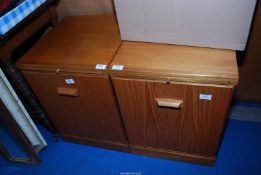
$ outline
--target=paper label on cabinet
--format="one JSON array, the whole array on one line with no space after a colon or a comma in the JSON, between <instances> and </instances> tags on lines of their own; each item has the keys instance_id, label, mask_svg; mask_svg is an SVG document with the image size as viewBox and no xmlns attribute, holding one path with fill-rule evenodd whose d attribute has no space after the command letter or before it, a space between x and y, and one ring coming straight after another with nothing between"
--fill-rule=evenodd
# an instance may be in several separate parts
<instances>
[{"instance_id":1,"label":"paper label on cabinet","mask_svg":"<svg viewBox=\"0 0 261 175\"><path fill-rule=\"evenodd\" d=\"M65 79L66 84L74 84L75 83L74 79Z\"/></svg>"},{"instance_id":2,"label":"paper label on cabinet","mask_svg":"<svg viewBox=\"0 0 261 175\"><path fill-rule=\"evenodd\" d=\"M113 65L112 68L112 70L123 70L124 66L122 65Z\"/></svg>"},{"instance_id":3,"label":"paper label on cabinet","mask_svg":"<svg viewBox=\"0 0 261 175\"><path fill-rule=\"evenodd\" d=\"M206 94L200 94L199 97L201 100L209 100L209 102L212 98L212 95Z\"/></svg>"},{"instance_id":4,"label":"paper label on cabinet","mask_svg":"<svg viewBox=\"0 0 261 175\"><path fill-rule=\"evenodd\" d=\"M97 64L96 67L96 69L101 70L105 70L107 66L108 65L101 64Z\"/></svg>"}]
</instances>

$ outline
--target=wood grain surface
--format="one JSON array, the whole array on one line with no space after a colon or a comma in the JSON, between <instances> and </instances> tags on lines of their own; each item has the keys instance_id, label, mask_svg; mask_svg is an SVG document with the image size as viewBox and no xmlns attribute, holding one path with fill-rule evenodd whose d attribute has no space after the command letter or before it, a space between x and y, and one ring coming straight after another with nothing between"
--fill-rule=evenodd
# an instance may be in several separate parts
<instances>
[{"instance_id":1,"label":"wood grain surface","mask_svg":"<svg viewBox=\"0 0 261 175\"><path fill-rule=\"evenodd\" d=\"M230 87L216 87L195 85L177 84L168 84L161 82L122 79L120 78L113 78L113 82L117 98L119 102L120 109L126 128L130 144L139 146L163 149L202 155L215 156L218 148L224 125L233 89ZM178 109L158 107L154 98L168 98L182 100L183 102L183 107ZM205 94L212 95L212 100L199 100L199 94Z\"/></svg>"},{"instance_id":2,"label":"wood grain surface","mask_svg":"<svg viewBox=\"0 0 261 175\"><path fill-rule=\"evenodd\" d=\"M27 53L23 57L17 64L20 69L35 70L43 70L56 71L58 68L60 72L71 70L69 71L74 72L80 71L91 73L107 73L103 70L96 70L95 68L97 64L103 64L108 65L121 43L120 35L115 17L112 15L92 15L88 16L77 16L67 17L58 24L54 29L49 32Z\"/></svg>"},{"instance_id":3,"label":"wood grain surface","mask_svg":"<svg viewBox=\"0 0 261 175\"><path fill-rule=\"evenodd\" d=\"M130 145L130 149L131 153L137 154L140 155L144 155L158 158L162 158L166 159L183 161L200 164L208 165L212 165L215 163L216 159L216 157L214 156L210 156L193 154L184 152L170 150L160 149L158 148L144 147L137 145Z\"/></svg>"},{"instance_id":4,"label":"wood grain surface","mask_svg":"<svg viewBox=\"0 0 261 175\"><path fill-rule=\"evenodd\" d=\"M162 44L161 44L124 41L111 64L110 74L114 76L123 77L134 78L157 79L168 81L179 81L203 83L216 84L229 84L236 85L238 81L238 72L235 51L216 49L193 47ZM111 70L113 65L122 65L124 66L123 70Z\"/></svg>"},{"instance_id":5,"label":"wood grain surface","mask_svg":"<svg viewBox=\"0 0 261 175\"><path fill-rule=\"evenodd\" d=\"M75 143L88 145L100 147L124 152L130 152L130 149L128 143L125 143L113 141L96 138L76 136L75 135L61 134L62 139L66 141L69 141Z\"/></svg>"},{"instance_id":6,"label":"wood grain surface","mask_svg":"<svg viewBox=\"0 0 261 175\"><path fill-rule=\"evenodd\" d=\"M112 93L109 77L105 76L90 76L58 74L38 73L24 71L23 73L26 79L30 84L33 90L60 133L70 135L82 137L86 137L109 140L124 143L126 143L126 141L119 114ZM62 96L58 94L57 87L78 89L78 96L74 97L68 96ZM65 79L73 79L76 83L69 85L65 83Z\"/></svg>"}]
</instances>

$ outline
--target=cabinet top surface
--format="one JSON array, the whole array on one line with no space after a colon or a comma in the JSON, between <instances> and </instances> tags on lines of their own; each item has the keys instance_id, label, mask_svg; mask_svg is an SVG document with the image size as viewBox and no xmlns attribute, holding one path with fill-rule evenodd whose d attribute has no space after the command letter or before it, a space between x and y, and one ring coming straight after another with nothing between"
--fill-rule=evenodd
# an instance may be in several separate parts
<instances>
[{"instance_id":1,"label":"cabinet top surface","mask_svg":"<svg viewBox=\"0 0 261 175\"><path fill-rule=\"evenodd\" d=\"M87 71L100 71L95 69L97 64L101 64L108 65L115 54L121 43L120 35L115 16L111 15L92 15L88 16L73 16L64 18L60 23L38 41L29 52L27 52L23 58L18 61L17 66L21 69L28 69L32 70L45 69L63 69Z\"/></svg>"},{"instance_id":2,"label":"cabinet top surface","mask_svg":"<svg viewBox=\"0 0 261 175\"><path fill-rule=\"evenodd\" d=\"M109 71L113 76L124 77L141 77L149 79L166 79L169 81L183 81L188 82L217 84L232 85L236 85L238 81L238 71L235 51L228 50L204 48L172 45L151 43L133 42L124 41L119 49L112 62ZM121 70L112 70L112 65L122 65L125 67Z\"/></svg>"}]
</instances>

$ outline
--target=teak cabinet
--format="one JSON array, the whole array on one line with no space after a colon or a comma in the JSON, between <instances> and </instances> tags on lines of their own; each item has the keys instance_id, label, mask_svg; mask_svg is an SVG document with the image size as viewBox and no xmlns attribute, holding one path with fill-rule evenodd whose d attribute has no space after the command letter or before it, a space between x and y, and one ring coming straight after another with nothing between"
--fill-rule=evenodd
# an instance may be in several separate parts
<instances>
[{"instance_id":1,"label":"teak cabinet","mask_svg":"<svg viewBox=\"0 0 261 175\"><path fill-rule=\"evenodd\" d=\"M160 44L121 41L116 21L112 15L98 15L94 16L66 17L62 22L39 41L17 64L36 95L59 131L63 139L75 142L140 154L158 157L183 160L197 163L210 164L214 163L222 135L234 87L238 81L238 76L235 51Z\"/></svg>"},{"instance_id":2,"label":"teak cabinet","mask_svg":"<svg viewBox=\"0 0 261 175\"><path fill-rule=\"evenodd\" d=\"M109 141L113 141L115 145L126 142L118 111L112 91L108 76L63 74L41 73L27 72L23 72L27 80L30 84L33 90L37 93L37 97L40 99L41 103L45 108L63 137L65 138L80 139L84 142L85 140L91 142L93 138L98 142L108 141L106 147L110 146ZM71 79L76 82L71 85L67 85L65 80ZM128 151L127 146L126 149Z\"/></svg>"},{"instance_id":3,"label":"teak cabinet","mask_svg":"<svg viewBox=\"0 0 261 175\"><path fill-rule=\"evenodd\" d=\"M173 157L180 155L172 151L176 151L191 154L204 155L200 159L214 160L222 132L226 114L232 93L232 88L226 87L216 87L195 85L183 84L168 84L165 82L158 82L120 79L116 78L113 80L115 87L117 96L129 139L131 151L135 153L142 153L150 155L152 153L159 153L163 152L162 156ZM212 100L199 100L199 94L212 94ZM175 101L181 101L182 106L178 107L170 107L171 103L175 103ZM158 101L164 103L160 105Z\"/></svg>"},{"instance_id":4,"label":"teak cabinet","mask_svg":"<svg viewBox=\"0 0 261 175\"><path fill-rule=\"evenodd\" d=\"M235 56L235 52L224 50L168 45L147 43L129 42L123 42L110 66L110 73L118 102L127 133L130 146L131 152L139 154L148 155L173 159L177 159L200 163L210 164L214 163L222 134L234 87L238 80L238 76ZM122 68L115 70L115 65Z\"/></svg>"},{"instance_id":5,"label":"teak cabinet","mask_svg":"<svg viewBox=\"0 0 261 175\"><path fill-rule=\"evenodd\" d=\"M125 135L124 130L110 81L107 69L114 55L121 43L116 21L113 15L96 15L90 16L68 17L63 20L34 46L17 64L36 95L60 133L63 139L76 142L129 152L129 147Z\"/></svg>"}]
</instances>

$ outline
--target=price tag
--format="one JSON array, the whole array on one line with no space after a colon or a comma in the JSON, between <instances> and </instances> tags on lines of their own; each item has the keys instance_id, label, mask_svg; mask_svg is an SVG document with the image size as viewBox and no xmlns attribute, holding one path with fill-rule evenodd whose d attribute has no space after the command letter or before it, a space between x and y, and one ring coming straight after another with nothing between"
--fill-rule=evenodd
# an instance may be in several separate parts
<instances>
[{"instance_id":1,"label":"price tag","mask_svg":"<svg viewBox=\"0 0 261 175\"><path fill-rule=\"evenodd\" d=\"M199 97L201 100L209 100L209 102L212 98L212 95L206 94L200 94Z\"/></svg>"},{"instance_id":2,"label":"price tag","mask_svg":"<svg viewBox=\"0 0 261 175\"><path fill-rule=\"evenodd\" d=\"M124 66L122 65L113 65L112 68L112 70L123 70Z\"/></svg>"},{"instance_id":3,"label":"price tag","mask_svg":"<svg viewBox=\"0 0 261 175\"><path fill-rule=\"evenodd\" d=\"M66 84L74 84L76 82L72 79L65 79Z\"/></svg>"},{"instance_id":4,"label":"price tag","mask_svg":"<svg viewBox=\"0 0 261 175\"><path fill-rule=\"evenodd\" d=\"M101 64L97 64L96 67L96 69L101 70L105 70L107 66L108 65Z\"/></svg>"}]
</instances>

